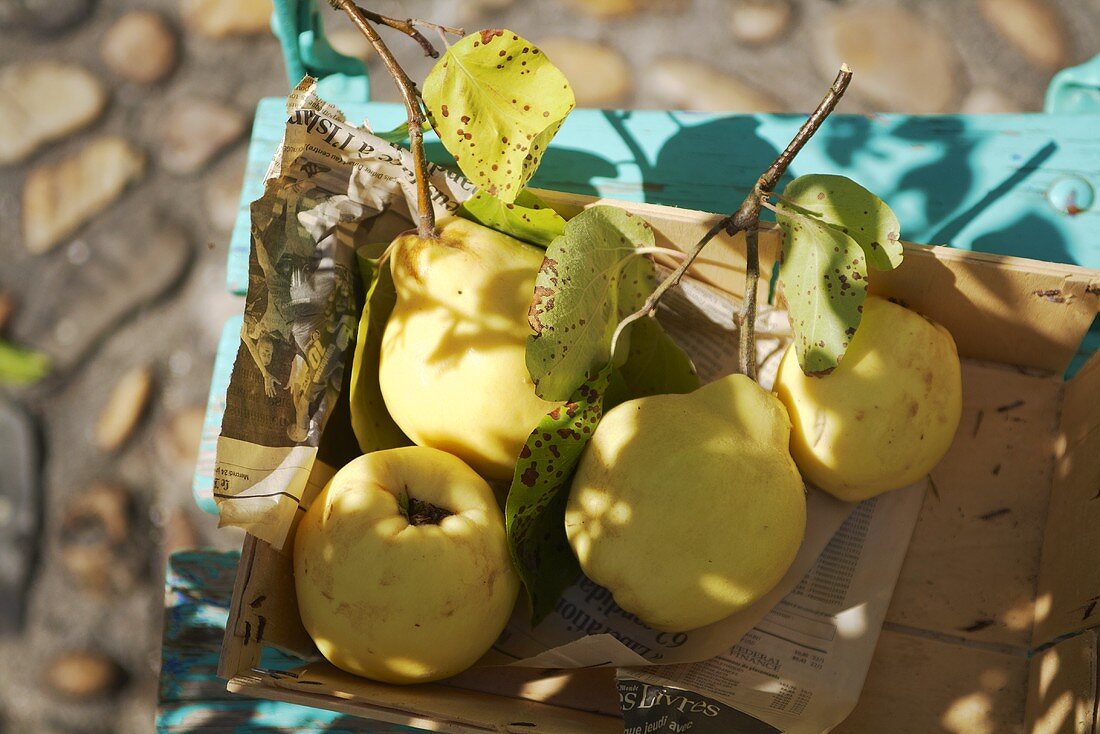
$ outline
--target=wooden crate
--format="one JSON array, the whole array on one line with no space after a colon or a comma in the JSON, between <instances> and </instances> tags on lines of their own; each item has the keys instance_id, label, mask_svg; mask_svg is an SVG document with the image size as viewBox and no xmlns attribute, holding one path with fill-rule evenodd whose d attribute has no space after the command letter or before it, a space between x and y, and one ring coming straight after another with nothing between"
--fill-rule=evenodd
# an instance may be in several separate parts
<instances>
[{"instance_id":1,"label":"wooden crate","mask_svg":"<svg viewBox=\"0 0 1100 734\"><path fill-rule=\"evenodd\" d=\"M1015 258L906 244L906 262L897 272L873 274L871 291L894 297L950 328L964 359L964 410L954 445L934 473L859 704L837 731L848 733L1009 732L1095 734L1100 603L1100 358L1095 357L1068 383L1060 378L1100 308L1100 271ZM320 707L385 721L455 732L621 732L612 670L536 671L502 668L474 671L443 683L406 687L383 685L348 675L319 660L291 672L261 669L258 655L265 644L314 660L317 654L297 615L290 557L249 536L243 549L219 670L233 692ZM688 248L718 219L714 215L646 204L614 202L648 219L665 246ZM743 292L743 238L721 238L711 243L709 258L741 264L731 270L702 266L703 276L734 296ZM541 192L563 214L595 202L589 197ZM771 229L760 237L766 274L775 258L778 237Z\"/></svg>"}]
</instances>

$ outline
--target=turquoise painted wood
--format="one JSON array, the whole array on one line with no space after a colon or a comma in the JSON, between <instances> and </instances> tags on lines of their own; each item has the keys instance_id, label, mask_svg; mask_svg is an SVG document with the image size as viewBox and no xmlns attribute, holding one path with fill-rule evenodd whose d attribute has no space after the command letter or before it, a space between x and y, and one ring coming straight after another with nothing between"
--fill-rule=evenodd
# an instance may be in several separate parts
<instances>
[{"instance_id":1,"label":"turquoise painted wood","mask_svg":"<svg viewBox=\"0 0 1100 734\"><path fill-rule=\"evenodd\" d=\"M186 551L174 554L169 560L166 578L166 599L158 711L156 729L159 734L194 732L232 734L325 732L329 734L410 734L421 730L343 715L336 712L284 703L252 699L228 693L224 682L216 677L218 658L227 619L239 553L219 553L211 551ZM300 661L267 648L261 662L266 669L284 669L297 666Z\"/></svg>"},{"instance_id":2,"label":"turquoise painted wood","mask_svg":"<svg viewBox=\"0 0 1100 734\"><path fill-rule=\"evenodd\" d=\"M308 0L275 0L271 24L273 32L280 43L288 78L292 85L307 75L319 79L319 89L326 98L347 100L366 101L370 98L370 84L366 66L361 60L339 54L329 44L324 33L323 15L332 15L323 11L323 4Z\"/></svg>"},{"instance_id":3,"label":"turquoise painted wood","mask_svg":"<svg viewBox=\"0 0 1100 734\"><path fill-rule=\"evenodd\" d=\"M899 215L904 238L914 241L1100 268L1100 202L1073 217L1057 210L1046 200L1049 188L1070 173L1100 193L1100 115L1016 115L956 116L841 115L831 118L795 162L791 173L818 172L848 175L882 196ZM719 212L732 210L804 119L799 115L722 115L656 111L612 112L578 110L571 114L548 150L532 184L538 187ZM230 289L242 294L247 284L248 225L246 203L262 194L262 175L282 137L286 107L282 99L265 99L257 108L241 212L231 243L227 276ZM391 129L405 119L402 106L382 103L343 103L349 120L368 119L378 129ZM433 137L427 146L430 159L448 164L446 151Z\"/></svg>"}]
</instances>

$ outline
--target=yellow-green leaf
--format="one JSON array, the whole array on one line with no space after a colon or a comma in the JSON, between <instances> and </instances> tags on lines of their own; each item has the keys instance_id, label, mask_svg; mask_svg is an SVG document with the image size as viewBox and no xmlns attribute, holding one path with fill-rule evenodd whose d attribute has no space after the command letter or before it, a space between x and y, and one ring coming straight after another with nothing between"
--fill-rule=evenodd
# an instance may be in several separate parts
<instances>
[{"instance_id":1,"label":"yellow-green leaf","mask_svg":"<svg viewBox=\"0 0 1100 734\"><path fill-rule=\"evenodd\" d=\"M896 216L887 204L874 194L846 176L823 174L809 174L797 178L787 185L782 195L784 205L805 215L813 217L849 236L862 248L869 266L877 270L890 270L901 264L903 249L900 239L900 225Z\"/></svg>"},{"instance_id":2,"label":"yellow-green leaf","mask_svg":"<svg viewBox=\"0 0 1100 734\"><path fill-rule=\"evenodd\" d=\"M396 292L387 267L378 267L377 257L385 248L384 244L365 246L359 250L358 259L366 293L358 327L352 363L349 396L352 428L362 453L408 445L412 444L391 418L382 398L378 375L382 334L391 311L396 301Z\"/></svg>"},{"instance_id":3,"label":"yellow-green leaf","mask_svg":"<svg viewBox=\"0 0 1100 734\"><path fill-rule=\"evenodd\" d=\"M565 219L528 190L524 188L513 203L507 203L482 191L477 192L459 207L458 215L515 238L545 248L557 237L563 233L566 225Z\"/></svg>"},{"instance_id":4,"label":"yellow-green leaf","mask_svg":"<svg viewBox=\"0 0 1100 734\"><path fill-rule=\"evenodd\" d=\"M662 394L679 394L692 392L701 385L691 358L670 338L656 318L644 317L629 325L629 349L624 363L617 371L624 400ZM609 409L612 405L609 394L605 407Z\"/></svg>"},{"instance_id":5,"label":"yellow-green leaf","mask_svg":"<svg viewBox=\"0 0 1100 734\"><path fill-rule=\"evenodd\" d=\"M565 77L534 44L508 30L492 29L470 34L450 47L429 73L423 85L423 97L442 143L453 156L464 174L485 192L508 203L513 202L534 173L549 142L575 104L574 95Z\"/></svg>"},{"instance_id":6,"label":"yellow-green leaf","mask_svg":"<svg viewBox=\"0 0 1100 734\"><path fill-rule=\"evenodd\" d=\"M864 254L855 240L839 229L819 220L791 210L781 203L776 217L783 233L783 259L778 275L788 307L795 340L796 355L803 372L807 374L827 373L837 366L860 322L867 289L867 272Z\"/></svg>"}]
</instances>

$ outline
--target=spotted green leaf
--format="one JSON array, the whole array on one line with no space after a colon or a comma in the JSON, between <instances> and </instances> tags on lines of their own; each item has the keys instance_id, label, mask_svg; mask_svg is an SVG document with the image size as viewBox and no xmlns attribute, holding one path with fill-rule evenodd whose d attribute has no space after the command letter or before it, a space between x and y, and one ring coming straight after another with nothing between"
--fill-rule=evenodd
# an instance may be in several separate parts
<instances>
[{"instance_id":1,"label":"spotted green leaf","mask_svg":"<svg viewBox=\"0 0 1100 734\"><path fill-rule=\"evenodd\" d=\"M651 261L635 252L637 248L654 246L654 232L643 219L614 206L596 206L583 211L568 222L562 235L551 242L537 277L529 319L533 332L526 344L526 364L538 395L548 400L566 400L591 372L610 361L612 340L619 321L642 306L657 284L656 271Z\"/></svg>"},{"instance_id":2,"label":"spotted green leaf","mask_svg":"<svg viewBox=\"0 0 1100 734\"><path fill-rule=\"evenodd\" d=\"M782 195L784 204L839 230L853 239L863 249L868 266L877 270L890 270L900 265L903 255L899 221L888 205L873 193L845 176L822 174L811 174L798 177L787 185Z\"/></svg>"},{"instance_id":3,"label":"spotted green leaf","mask_svg":"<svg viewBox=\"0 0 1100 734\"><path fill-rule=\"evenodd\" d=\"M779 281L786 299L795 339L794 343L799 364L805 374L825 374L836 368L860 322L867 288L867 273L864 253L855 240L839 229L816 219L791 210L781 203L777 217L783 236L783 260L779 270Z\"/></svg>"},{"instance_id":4,"label":"spotted green leaf","mask_svg":"<svg viewBox=\"0 0 1100 734\"><path fill-rule=\"evenodd\" d=\"M578 578L580 571L565 534L564 515L571 479L584 448L603 415L603 395L607 387L613 365L609 363L588 376L564 404L550 411L531 434L522 449L506 501L506 529L511 553L529 599L533 625L538 623L552 610L562 591Z\"/></svg>"},{"instance_id":5,"label":"spotted green leaf","mask_svg":"<svg viewBox=\"0 0 1100 734\"><path fill-rule=\"evenodd\" d=\"M534 44L507 30L493 29L470 34L450 47L429 73L423 85L423 96L440 139L466 176L487 193L509 203L515 200L536 169L549 142L575 104L574 95L565 77Z\"/></svg>"},{"instance_id":6,"label":"spotted green leaf","mask_svg":"<svg viewBox=\"0 0 1100 734\"><path fill-rule=\"evenodd\" d=\"M671 339L657 320L651 316L636 321L629 326L629 345L624 363L613 372L605 400L606 410L627 400L653 395L691 392L701 385L693 363L686 353Z\"/></svg>"},{"instance_id":7,"label":"spotted green leaf","mask_svg":"<svg viewBox=\"0 0 1100 734\"><path fill-rule=\"evenodd\" d=\"M477 192L459 207L458 215L513 237L545 248L557 237L563 233L566 225L565 219L528 190L524 189L513 203L507 203L482 191Z\"/></svg>"},{"instance_id":8,"label":"spotted green leaf","mask_svg":"<svg viewBox=\"0 0 1100 734\"><path fill-rule=\"evenodd\" d=\"M393 421L383 401L378 380L378 369L383 329L396 300L396 294L388 268L378 266L377 258L385 247L384 245L367 245L358 251L360 271L366 290L363 309L359 322L353 356L349 395L352 428L362 453L407 445L411 443Z\"/></svg>"}]
</instances>

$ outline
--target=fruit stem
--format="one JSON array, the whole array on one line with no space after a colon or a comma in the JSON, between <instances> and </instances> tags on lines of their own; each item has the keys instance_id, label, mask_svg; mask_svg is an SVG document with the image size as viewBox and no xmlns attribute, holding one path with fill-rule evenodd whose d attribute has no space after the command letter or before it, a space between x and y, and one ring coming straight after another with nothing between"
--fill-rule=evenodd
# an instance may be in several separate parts
<instances>
[{"instance_id":1,"label":"fruit stem","mask_svg":"<svg viewBox=\"0 0 1100 734\"><path fill-rule=\"evenodd\" d=\"M399 500L399 505L409 524L414 526L431 525L439 525L443 519L455 514L448 510L423 500L410 497L405 493Z\"/></svg>"},{"instance_id":2,"label":"fruit stem","mask_svg":"<svg viewBox=\"0 0 1100 734\"><path fill-rule=\"evenodd\" d=\"M404 71L368 19L368 12L373 19L407 33L404 23L411 29L412 21L395 21L396 25L392 25L383 17L360 8L351 0L329 0L334 9L343 10L369 41L386 67L398 88L407 111L410 145L413 159L417 193L418 223L418 236L425 239L436 238L434 211L430 196L428 172L423 142L423 126L425 118L415 84ZM419 42L426 52L436 50L413 28L409 35Z\"/></svg>"},{"instance_id":3,"label":"fruit stem","mask_svg":"<svg viewBox=\"0 0 1100 734\"><path fill-rule=\"evenodd\" d=\"M740 371L756 381L757 375L754 323L756 314L757 288L759 276L758 231L762 198L771 192L798 153L815 133L836 106L848 87L852 74L847 64L843 64L829 90L785 149L759 178L736 212L718 220L687 254L680 264L654 291L640 309L622 320L616 330L616 336L631 323L654 313L660 300L666 292L677 285L706 245L722 231L732 237L741 231L746 233L746 286L742 309L734 316L739 329Z\"/></svg>"}]
</instances>

